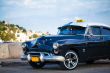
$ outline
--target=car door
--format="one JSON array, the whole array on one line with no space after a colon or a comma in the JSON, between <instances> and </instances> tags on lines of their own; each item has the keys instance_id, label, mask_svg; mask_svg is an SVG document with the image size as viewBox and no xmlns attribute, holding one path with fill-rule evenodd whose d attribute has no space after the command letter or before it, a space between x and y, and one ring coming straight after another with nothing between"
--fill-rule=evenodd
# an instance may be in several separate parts
<instances>
[{"instance_id":1,"label":"car door","mask_svg":"<svg viewBox=\"0 0 110 73\"><path fill-rule=\"evenodd\" d=\"M103 38L104 43L103 52L104 52L103 55L106 56L110 57L110 28L104 27L102 27L101 31Z\"/></svg>"},{"instance_id":2,"label":"car door","mask_svg":"<svg viewBox=\"0 0 110 73\"><path fill-rule=\"evenodd\" d=\"M102 43L103 45L101 34L101 30L99 26L90 26L88 30L87 37L87 47L86 51L87 55L87 58L96 58L100 56L101 56L102 50Z\"/></svg>"}]
</instances>

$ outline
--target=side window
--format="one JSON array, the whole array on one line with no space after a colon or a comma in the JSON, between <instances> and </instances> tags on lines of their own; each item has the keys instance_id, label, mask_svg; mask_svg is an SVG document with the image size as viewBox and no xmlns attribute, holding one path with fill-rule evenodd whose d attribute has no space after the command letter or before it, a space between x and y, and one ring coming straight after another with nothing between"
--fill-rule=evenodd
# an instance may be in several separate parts
<instances>
[{"instance_id":1,"label":"side window","mask_svg":"<svg viewBox=\"0 0 110 73\"><path fill-rule=\"evenodd\" d=\"M100 27L94 26L92 26L91 29L93 35L101 35Z\"/></svg>"},{"instance_id":2,"label":"side window","mask_svg":"<svg viewBox=\"0 0 110 73\"><path fill-rule=\"evenodd\" d=\"M110 35L110 29L105 27L103 27L102 30L102 35Z\"/></svg>"}]
</instances>

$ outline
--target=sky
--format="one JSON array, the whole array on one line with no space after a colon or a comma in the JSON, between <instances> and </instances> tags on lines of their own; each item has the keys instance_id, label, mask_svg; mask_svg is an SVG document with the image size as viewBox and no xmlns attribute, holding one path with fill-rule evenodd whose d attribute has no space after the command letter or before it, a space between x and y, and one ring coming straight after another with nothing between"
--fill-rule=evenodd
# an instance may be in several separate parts
<instances>
[{"instance_id":1,"label":"sky","mask_svg":"<svg viewBox=\"0 0 110 73\"><path fill-rule=\"evenodd\" d=\"M50 32L51 34L55 34L57 33L57 29L58 27L70 22L74 20L74 18L78 17L83 19L87 21L88 22L97 22L104 23L110 25L110 0L0 0L0 20L4 20L10 23L17 24L27 29L28 30L37 31L46 32Z\"/></svg>"}]
</instances>

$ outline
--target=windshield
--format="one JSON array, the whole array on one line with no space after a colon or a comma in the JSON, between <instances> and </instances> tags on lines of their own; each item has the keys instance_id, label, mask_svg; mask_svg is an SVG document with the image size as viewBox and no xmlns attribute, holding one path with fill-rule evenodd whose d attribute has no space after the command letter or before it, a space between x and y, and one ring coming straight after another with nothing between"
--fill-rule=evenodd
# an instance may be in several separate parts
<instances>
[{"instance_id":1,"label":"windshield","mask_svg":"<svg viewBox=\"0 0 110 73\"><path fill-rule=\"evenodd\" d=\"M75 35L84 34L85 32L85 27L77 26L67 26L63 27L60 27L59 30L58 34L61 35Z\"/></svg>"}]
</instances>

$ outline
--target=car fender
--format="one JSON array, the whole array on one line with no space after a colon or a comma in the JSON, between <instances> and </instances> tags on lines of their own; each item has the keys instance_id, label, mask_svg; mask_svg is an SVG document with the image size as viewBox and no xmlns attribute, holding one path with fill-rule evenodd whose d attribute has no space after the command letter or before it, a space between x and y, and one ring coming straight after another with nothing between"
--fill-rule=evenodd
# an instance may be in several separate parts
<instances>
[{"instance_id":1,"label":"car fender","mask_svg":"<svg viewBox=\"0 0 110 73\"><path fill-rule=\"evenodd\" d=\"M85 53L86 47L86 41L84 40L79 39L81 40L78 39L68 39L66 40L60 40L56 42L59 43L60 47L59 45L60 54L61 52L62 54L67 51L70 50L72 50L78 53L79 55L80 60L82 60L82 57L84 61L86 58L86 51Z\"/></svg>"}]
</instances>

